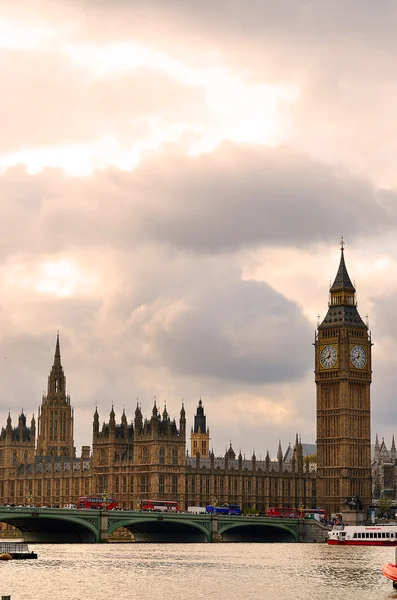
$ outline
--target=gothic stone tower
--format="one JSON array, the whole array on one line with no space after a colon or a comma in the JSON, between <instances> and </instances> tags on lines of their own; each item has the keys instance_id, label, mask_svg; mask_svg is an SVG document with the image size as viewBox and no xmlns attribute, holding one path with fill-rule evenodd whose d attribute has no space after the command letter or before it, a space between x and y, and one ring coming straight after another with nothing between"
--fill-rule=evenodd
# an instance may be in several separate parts
<instances>
[{"instance_id":1,"label":"gothic stone tower","mask_svg":"<svg viewBox=\"0 0 397 600\"><path fill-rule=\"evenodd\" d=\"M368 328L359 315L356 303L356 291L349 277L344 260L344 244L342 238L340 264L335 280L330 289L329 309L326 316L318 328L315 343L315 378L317 390L317 504L332 513L342 511L346 497L359 496L365 510L371 502L370 409L371 360L371 340Z\"/></svg>"},{"instance_id":2,"label":"gothic stone tower","mask_svg":"<svg viewBox=\"0 0 397 600\"><path fill-rule=\"evenodd\" d=\"M41 409L39 406L38 429L37 454L44 456L61 456L73 458L75 453L73 434L73 411L70 404L70 397L66 393L66 380L61 362L59 338L59 333L57 337L54 361L48 380L48 386L47 395L43 395Z\"/></svg>"},{"instance_id":3,"label":"gothic stone tower","mask_svg":"<svg viewBox=\"0 0 397 600\"><path fill-rule=\"evenodd\" d=\"M201 398L200 398L195 417L194 418L194 426L191 430L191 456L195 457L199 451L201 458L208 458L209 454L209 448L210 436L209 429L206 425L206 416L205 416Z\"/></svg>"}]
</instances>

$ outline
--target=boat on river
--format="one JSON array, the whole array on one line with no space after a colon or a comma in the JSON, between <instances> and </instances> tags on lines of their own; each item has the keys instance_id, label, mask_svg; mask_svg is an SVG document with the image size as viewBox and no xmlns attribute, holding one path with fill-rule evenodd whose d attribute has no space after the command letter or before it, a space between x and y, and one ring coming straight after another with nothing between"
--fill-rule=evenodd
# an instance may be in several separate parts
<instances>
[{"instance_id":1,"label":"boat on river","mask_svg":"<svg viewBox=\"0 0 397 600\"><path fill-rule=\"evenodd\" d=\"M22 559L38 559L37 553L29 550L28 545L24 542L0 542L0 560L4 560L15 559L19 560Z\"/></svg>"},{"instance_id":2,"label":"boat on river","mask_svg":"<svg viewBox=\"0 0 397 600\"><path fill-rule=\"evenodd\" d=\"M328 545L347 545L370 546L397 546L397 525L374 525L364 526L336 525L328 534Z\"/></svg>"},{"instance_id":3,"label":"boat on river","mask_svg":"<svg viewBox=\"0 0 397 600\"><path fill-rule=\"evenodd\" d=\"M389 564L385 564L382 570L383 574L389 579L393 582L393 588L397 588L397 565L392 563L387 563Z\"/></svg>"}]
</instances>

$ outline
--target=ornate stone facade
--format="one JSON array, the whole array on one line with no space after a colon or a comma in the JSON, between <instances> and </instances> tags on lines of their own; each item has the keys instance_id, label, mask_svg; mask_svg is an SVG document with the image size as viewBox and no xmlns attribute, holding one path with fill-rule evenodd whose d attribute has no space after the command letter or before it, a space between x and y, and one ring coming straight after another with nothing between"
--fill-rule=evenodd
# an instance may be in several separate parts
<instances>
[{"instance_id":1,"label":"ornate stone facade","mask_svg":"<svg viewBox=\"0 0 397 600\"><path fill-rule=\"evenodd\" d=\"M376 436L372 466L373 498L375 502L381 499L387 499L392 501L395 506L397 499L397 454L394 436L393 436L390 450L388 450L384 440L379 445L378 436Z\"/></svg>"},{"instance_id":2,"label":"ornate stone facade","mask_svg":"<svg viewBox=\"0 0 397 600\"><path fill-rule=\"evenodd\" d=\"M366 509L371 502L371 471L370 386L372 377L371 364L371 338L367 326L362 320L357 310L356 291L349 277L344 260L344 246L342 240L340 265L334 282L331 287L328 312L318 329L315 341L315 378L317 389L317 499L318 505L327 509L330 513L341 512L346 497L359 496Z\"/></svg>"},{"instance_id":3,"label":"ornate stone facade","mask_svg":"<svg viewBox=\"0 0 397 600\"><path fill-rule=\"evenodd\" d=\"M209 450L209 434L201 398L198 405L191 436L192 456L186 450L186 413L182 403L178 423L170 417L165 407L161 415L155 401L150 419L144 419L140 405L136 407L133 422L129 422L124 411L118 424L112 407L108 421L100 427L98 410L94 412L92 446L83 446L80 458L76 457L73 435L73 411L66 390L66 380L61 363L59 335L56 342L54 361L48 381L48 390L40 406L37 445L34 416L28 428L23 410L19 417L18 426L13 429L10 414L0 436L0 501L4 503L60 506L77 502L79 496L103 494L115 497L123 508L138 508L142 499L162 499L177 500L182 511L190 505L205 505L212 502L235 502L263 513L271 506L297 507L301 506L316 507L316 487L315 472L303 454L303 448L297 436L294 448L289 447L284 457L280 445L277 460L271 460L268 452L264 460L257 460L255 454L248 460L235 454L231 446L224 456L217 458Z\"/></svg>"}]
</instances>

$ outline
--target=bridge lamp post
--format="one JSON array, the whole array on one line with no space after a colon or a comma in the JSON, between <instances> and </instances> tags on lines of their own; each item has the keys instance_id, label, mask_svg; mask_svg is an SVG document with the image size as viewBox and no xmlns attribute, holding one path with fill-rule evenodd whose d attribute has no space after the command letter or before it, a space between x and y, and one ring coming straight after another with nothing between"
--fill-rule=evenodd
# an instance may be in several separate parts
<instances>
[{"instance_id":1,"label":"bridge lamp post","mask_svg":"<svg viewBox=\"0 0 397 600\"><path fill-rule=\"evenodd\" d=\"M107 508L106 504L108 499L108 495L106 491L105 490L102 494L103 502L103 507L105 511Z\"/></svg>"}]
</instances>

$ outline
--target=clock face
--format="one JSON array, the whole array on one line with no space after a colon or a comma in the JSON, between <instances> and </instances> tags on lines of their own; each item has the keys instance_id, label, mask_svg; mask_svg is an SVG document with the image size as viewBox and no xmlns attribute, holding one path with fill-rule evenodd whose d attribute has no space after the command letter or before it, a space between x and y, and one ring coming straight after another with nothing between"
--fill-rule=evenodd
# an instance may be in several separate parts
<instances>
[{"instance_id":1,"label":"clock face","mask_svg":"<svg viewBox=\"0 0 397 600\"><path fill-rule=\"evenodd\" d=\"M365 349L360 345L354 345L351 351L351 361L354 367L361 369L366 365L367 361L367 357Z\"/></svg>"},{"instance_id":2,"label":"clock face","mask_svg":"<svg viewBox=\"0 0 397 600\"><path fill-rule=\"evenodd\" d=\"M333 367L335 364L337 360L337 352L335 347L331 345L327 345L321 349L320 356L320 362L323 367L328 369Z\"/></svg>"}]
</instances>

